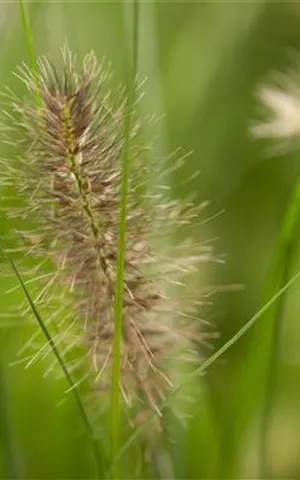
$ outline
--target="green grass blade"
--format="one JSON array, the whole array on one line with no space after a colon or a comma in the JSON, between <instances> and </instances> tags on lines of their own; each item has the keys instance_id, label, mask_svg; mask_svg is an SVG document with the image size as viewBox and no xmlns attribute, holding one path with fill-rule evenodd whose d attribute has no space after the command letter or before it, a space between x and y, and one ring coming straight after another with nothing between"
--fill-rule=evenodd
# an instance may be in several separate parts
<instances>
[{"instance_id":1,"label":"green grass blade","mask_svg":"<svg viewBox=\"0 0 300 480\"><path fill-rule=\"evenodd\" d=\"M300 272L298 272L267 302L263 306L258 312L249 319L247 323L240 328L234 336L230 339L217 351L210 357L198 368L193 372L187 376L185 380L171 391L165 400L158 406L160 411L164 410L172 399L192 380L196 377L202 374L216 361L221 357L242 337L250 330L253 326L267 311L296 281L300 276ZM139 436L149 423L157 414L153 411L144 423L137 427L122 446L115 461L118 461L125 453L129 447ZM110 468L111 470L114 466L112 464Z\"/></svg>"},{"instance_id":2,"label":"green grass blade","mask_svg":"<svg viewBox=\"0 0 300 480\"><path fill-rule=\"evenodd\" d=\"M24 0L19 0L20 12L27 45L28 52L31 63L31 69L34 79L36 87L36 93L35 91L36 104L38 108L42 104L39 92L37 67L36 58L34 50L34 45L29 21L27 11Z\"/></svg>"},{"instance_id":3,"label":"green grass blade","mask_svg":"<svg viewBox=\"0 0 300 480\"><path fill-rule=\"evenodd\" d=\"M278 364L280 352L281 335L284 316L284 311L286 296L284 294L278 303L274 316L271 348L266 383L266 393L263 405L261 427L261 436L259 444L259 460L260 478L266 478L269 476L268 467L268 433L272 414L272 410L276 391ZM300 179L298 179L286 212L280 234L279 243L278 247L275 253L275 259L272 264L267 282L267 290L271 293L285 284L290 274L295 244L297 240L297 230L299 221L300 201Z\"/></svg>"},{"instance_id":4,"label":"green grass blade","mask_svg":"<svg viewBox=\"0 0 300 480\"><path fill-rule=\"evenodd\" d=\"M3 370L1 363L0 365L0 389L1 393L0 400L0 413L1 435L3 439L4 453L5 460L3 462L3 467L1 468L2 474L8 479L15 479L21 478L21 474L19 462L19 453L17 449L14 441L11 421L10 414L10 406L6 388L6 377ZM2 357L1 359L0 358L2 364Z\"/></svg>"},{"instance_id":5,"label":"green grass blade","mask_svg":"<svg viewBox=\"0 0 300 480\"><path fill-rule=\"evenodd\" d=\"M133 43L132 62L130 74L127 87L127 102L124 123L124 148L122 158L122 176L120 206L118 248L117 271L114 311L114 331L113 354L112 380L111 401L111 454L115 466L112 475L116 479L120 477L118 461L114 462L119 451L121 419L120 394L121 371L120 373L121 354L122 332L124 277L126 242L127 214L127 201L130 167L130 143L132 124L132 114L135 92L135 79L137 71L138 45L138 29L139 1L135 0L133 7Z\"/></svg>"},{"instance_id":6,"label":"green grass blade","mask_svg":"<svg viewBox=\"0 0 300 480\"><path fill-rule=\"evenodd\" d=\"M102 478L103 468L104 452L100 451L98 443L94 435L93 429L84 406L77 388L68 370L66 365L57 348L46 326L33 301L11 256L6 249L2 240L0 238L0 250L9 263L13 272L17 278L27 301L38 323L62 370L69 384L83 421L88 435L92 443L93 451L96 463L99 478Z\"/></svg>"}]
</instances>

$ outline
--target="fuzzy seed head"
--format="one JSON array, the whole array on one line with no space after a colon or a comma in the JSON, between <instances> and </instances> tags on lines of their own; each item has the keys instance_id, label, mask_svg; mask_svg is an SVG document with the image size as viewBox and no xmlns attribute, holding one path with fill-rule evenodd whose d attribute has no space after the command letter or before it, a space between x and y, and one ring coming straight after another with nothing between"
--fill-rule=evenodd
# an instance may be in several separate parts
<instances>
[{"instance_id":1,"label":"fuzzy seed head","mask_svg":"<svg viewBox=\"0 0 300 480\"><path fill-rule=\"evenodd\" d=\"M54 68L45 57L38 59L38 93L42 104L38 109L34 102L37 86L31 71L25 66L17 73L29 89L29 97L23 102L14 100L15 126L19 136L22 155L12 182L17 180L18 191L27 204L14 214L34 222L33 230L24 233L28 251L41 261L36 272L43 269L43 259L49 259L52 269L39 300L45 303L54 301L56 322L67 326L65 332L57 336L57 343L66 352L77 344L86 351L90 372L94 377L96 391L109 388L111 376L114 323L114 297L116 277L121 168L120 158L124 144L123 129L125 99L122 93L111 95L108 88L109 74L103 64L98 65L93 53L85 57L81 70L77 70L75 57L65 48L61 70ZM121 355L121 392L125 403L137 414L141 408L156 408L167 392L176 381L177 362L198 364L200 360L199 347L204 337L198 317L198 302L185 283L198 269L202 261L211 259L210 250L185 236L185 240L173 240L187 230L199 214L199 207L188 201L183 202L167 198L162 187L161 194L150 195L147 179L156 171L149 163L146 150L140 143L138 126L134 125L131 134L133 168L129 186L126 243L123 324ZM60 322L61 308L66 312L64 321ZM167 238L172 238L172 243L167 245Z\"/></svg>"}]
</instances>

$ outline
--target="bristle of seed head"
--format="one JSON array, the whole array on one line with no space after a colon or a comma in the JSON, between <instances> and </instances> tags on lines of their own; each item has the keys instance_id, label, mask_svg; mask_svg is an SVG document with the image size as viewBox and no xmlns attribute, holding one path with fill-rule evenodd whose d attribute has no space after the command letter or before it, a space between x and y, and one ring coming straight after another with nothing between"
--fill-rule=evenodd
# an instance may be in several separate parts
<instances>
[{"instance_id":1,"label":"bristle of seed head","mask_svg":"<svg viewBox=\"0 0 300 480\"><path fill-rule=\"evenodd\" d=\"M56 69L44 56L37 61L39 94L42 106L37 109L33 102L36 89L35 79L27 66L23 65L17 74L26 84L30 96L24 102L13 100L15 124L22 146L22 154L16 173L19 192L27 203L11 214L34 222L32 230L21 234L29 246L27 252L39 259L39 265L34 272L35 277L43 276L43 264L45 259L51 262L52 270L41 289L39 278L35 301L49 309L52 303L51 321L67 325L62 333L58 328L55 341L65 353L77 343L85 348L96 389L100 391L109 386L111 375L113 337L114 333L113 310L117 255L121 166L120 157L123 147L123 121L125 113L125 100L121 93L118 99L109 94L108 82L110 75L103 64L98 65L93 52L85 57L81 70L77 70L75 58L66 47L62 56L62 69ZM197 271L201 263L212 258L210 249L190 239L176 241L200 214L203 206L167 198L168 190L164 185L158 186L155 196L148 191L147 183L153 169L147 162L146 149L139 144L137 124L131 132L133 143L133 169L128 196L124 293L123 336L121 351L121 380L120 391L127 407L134 410L137 421L145 408L155 409L160 416L158 405L175 382L178 362L189 364L201 361L199 345L206 336L201 333L201 321L198 317L199 298L192 295L186 283ZM41 358L50 352L45 346L30 361ZM7 177L15 183L15 171L8 166ZM175 162L167 169L180 168L183 161ZM79 368L80 361L73 364L71 368ZM70 297L71 307L66 301Z\"/></svg>"}]
</instances>

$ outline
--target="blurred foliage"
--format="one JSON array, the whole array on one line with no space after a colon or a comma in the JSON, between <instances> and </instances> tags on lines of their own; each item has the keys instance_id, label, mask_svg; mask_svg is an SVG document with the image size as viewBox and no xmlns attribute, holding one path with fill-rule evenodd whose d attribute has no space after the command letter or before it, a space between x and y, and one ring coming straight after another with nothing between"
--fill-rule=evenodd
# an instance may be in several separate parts
<instances>
[{"instance_id":1,"label":"blurred foliage","mask_svg":"<svg viewBox=\"0 0 300 480\"><path fill-rule=\"evenodd\" d=\"M200 314L210 320L219 334L212 348L222 345L260 306L268 267L277 244L282 218L299 168L297 154L284 154L270 159L265 153L266 145L250 138L249 125L256 117L255 91L259 82L268 81L270 71L290 67L288 56L290 49L300 50L300 4L296 2L195 2L141 1L139 74L141 78L147 77L144 97L140 107L142 116L164 114L162 120L154 125L145 123L145 136L155 138L153 154L159 159L180 147L193 153L186 162L183 179L176 172L171 180L174 194L181 196L187 193L184 181L199 168L201 174L192 182L198 201L210 200L206 215L213 219L199 227L195 234L213 243L218 254L225 254L226 263L211 265L198 274L202 285L219 285L225 291L214 296L212 305L207 305ZM196 401L190 408L190 420L185 428L172 424L170 449L175 478L257 478L259 422L266 381L266 368L269 352L273 317L271 312L221 360L215 364L199 382ZM17 352L36 327L23 326L22 320L0 318L0 477L5 478L87 478L93 475L92 461L81 422L71 396L65 395L66 383L44 375L43 365L35 364L25 370L23 364L10 365L18 360ZM28 4L37 54L47 53L55 62L65 38L80 59L92 47L99 58L105 56L111 63L115 73L112 88L123 82L128 58L128 31L130 27L130 2L36 2ZM300 396L300 329L298 325L299 303L296 286L289 292L283 331L276 403L269 439L271 478L300 478L299 400ZM0 82L22 95L20 82L10 73L28 57L17 2L0 3ZM1 312L5 312L20 301L21 295L17 290L6 296L6 291L17 283L13 277L9 280L0 278ZM0 235L10 233L14 227L1 212ZM1 143L0 154L9 158L9 147ZM293 269L299 269L300 251L296 251ZM1 193L4 205L6 192L4 188Z\"/></svg>"}]
</instances>

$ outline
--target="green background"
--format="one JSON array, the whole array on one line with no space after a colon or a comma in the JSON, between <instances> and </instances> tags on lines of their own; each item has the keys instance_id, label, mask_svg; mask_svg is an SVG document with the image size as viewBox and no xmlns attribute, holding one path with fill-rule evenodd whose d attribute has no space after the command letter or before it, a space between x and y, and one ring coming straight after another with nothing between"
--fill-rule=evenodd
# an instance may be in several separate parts
<instances>
[{"instance_id":1,"label":"green background","mask_svg":"<svg viewBox=\"0 0 300 480\"><path fill-rule=\"evenodd\" d=\"M267 270L277 245L281 222L297 175L299 162L297 151L269 157L266 142L254 141L249 134L249 126L257 117L257 103L255 96L258 84L268 80L273 70L293 67L288 53L300 50L300 2L141 2L139 57L139 77L148 77L143 87L145 95L139 107L142 118L153 114L164 117L155 126L145 123L145 133L150 138L155 137L153 154L159 159L178 148L192 152L180 176L176 172L170 180L175 194L182 197L188 191L181 182L199 169L201 174L188 187L197 193L197 202L209 201L204 218L214 217L199 227L195 234L213 244L216 252L225 262L204 266L199 275L203 288L214 284L218 290L201 312L213 325L220 336L210 344L215 350L231 337L261 306ZM0 280L0 391L0 473L2 478L89 478L93 476L92 460L81 421L71 395L65 395L66 381L44 376L45 366L38 363L25 370L23 364L12 364L19 359L17 352L36 327L26 327L23 319L6 317L7 312L21 301L21 293L5 294L17 281L3 276ZM249 332L199 380L195 401L190 407L190 417L185 428L174 424L170 449L174 478L258 478L259 424L266 383L266 371L273 320L272 315L265 315L253 329ZM111 62L114 73L112 88L124 82L132 18L130 2L36 2L27 4L37 54L47 54L55 61L65 40L80 59L91 49ZM300 478L300 337L298 284L289 291L283 324L275 404L269 436L270 478ZM20 63L29 61L25 38L21 23L18 3L0 2L0 82L21 94L20 82L11 74ZM2 235L11 233L19 226L6 219L2 206L9 206L6 188L1 188L0 230ZM293 270L299 270L299 251L295 248ZM2 143L0 155L9 157L9 148ZM206 347L204 354L209 355L211 350Z\"/></svg>"}]
</instances>

